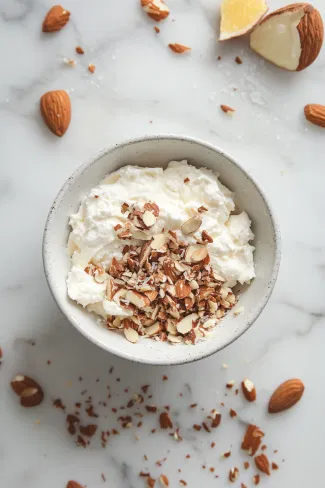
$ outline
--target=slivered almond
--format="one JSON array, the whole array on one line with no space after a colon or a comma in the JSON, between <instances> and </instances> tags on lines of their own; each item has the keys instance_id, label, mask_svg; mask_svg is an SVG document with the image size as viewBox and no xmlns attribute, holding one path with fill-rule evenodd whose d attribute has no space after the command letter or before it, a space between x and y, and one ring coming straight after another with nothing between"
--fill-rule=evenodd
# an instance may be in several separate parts
<instances>
[{"instance_id":1,"label":"slivered almond","mask_svg":"<svg viewBox=\"0 0 325 488\"><path fill-rule=\"evenodd\" d=\"M198 244L194 245L192 245L188 247L186 251L185 258L186 262L199 262L206 258L207 254L208 256L208 251L206 246Z\"/></svg>"},{"instance_id":2,"label":"slivered almond","mask_svg":"<svg viewBox=\"0 0 325 488\"><path fill-rule=\"evenodd\" d=\"M202 219L198 216L193 216L193 217L189 219L185 222L182 224L181 229L184 235L188 235L193 233L197 231L200 227L202 223Z\"/></svg>"},{"instance_id":3,"label":"slivered almond","mask_svg":"<svg viewBox=\"0 0 325 488\"><path fill-rule=\"evenodd\" d=\"M132 235L134 239L143 240L151 240L151 235L144 231L134 228L132 228L131 231Z\"/></svg>"},{"instance_id":4,"label":"slivered almond","mask_svg":"<svg viewBox=\"0 0 325 488\"><path fill-rule=\"evenodd\" d=\"M159 250L166 244L167 240L165 235L163 234L159 234L155 235L151 243L151 248L155 250Z\"/></svg>"},{"instance_id":5,"label":"slivered almond","mask_svg":"<svg viewBox=\"0 0 325 488\"><path fill-rule=\"evenodd\" d=\"M229 481L231 482L235 482L237 479L239 475L239 471L237 467L233 467L235 468L230 469L229 474Z\"/></svg>"},{"instance_id":6,"label":"slivered almond","mask_svg":"<svg viewBox=\"0 0 325 488\"><path fill-rule=\"evenodd\" d=\"M159 293L155 290L151 290L153 291L145 291L144 293L148 298L150 301L151 302L152 302L157 298L158 294Z\"/></svg>"},{"instance_id":7,"label":"slivered almond","mask_svg":"<svg viewBox=\"0 0 325 488\"><path fill-rule=\"evenodd\" d=\"M156 218L154 214L150 211L145 211L142 217L142 219L144 223L147 227L149 227L153 226L156 222L157 219Z\"/></svg>"},{"instance_id":8,"label":"slivered almond","mask_svg":"<svg viewBox=\"0 0 325 488\"><path fill-rule=\"evenodd\" d=\"M167 338L169 342L174 343L179 343L183 342L183 338L179 336L171 335L173 334L168 334Z\"/></svg>"},{"instance_id":9,"label":"slivered almond","mask_svg":"<svg viewBox=\"0 0 325 488\"><path fill-rule=\"evenodd\" d=\"M187 46L177 43L171 43L170 42L169 47L174 53L178 54L182 54L191 50L191 48Z\"/></svg>"},{"instance_id":10,"label":"slivered almond","mask_svg":"<svg viewBox=\"0 0 325 488\"><path fill-rule=\"evenodd\" d=\"M148 327L145 329L146 335L151 336L153 336L157 334L161 331L161 327L158 321L152 325Z\"/></svg>"},{"instance_id":11,"label":"slivered almond","mask_svg":"<svg viewBox=\"0 0 325 488\"><path fill-rule=\"evenodd\" d=\"M132 343L137 343L139 338L138 333L137 331L132 328L124 328L124 334L127 340Z\"/></svg>"},{"instance_id":12,"label":"slivered almond","mask_svg":"<svg viewBox=\"0 0 325 488\"><path fill-rule=\"evenodd\" d=\"M125 298L127 293L127 290L122 288L123 289L119 289L113 296L113 301L119 305L120 305L120 298Z\"/></svg>"},{"instance_id":13,"label":"slivered almond","mask_svg":"<svg viewBox=\"0 0 325 488\"><path fill-rule=\"evenodd\" d=\"M186 298L186 297L190 295L191 291L192 290L190 285L183 280L178 280L175 285L176 289L176 296L180 299Z\"/></svg>"},{"instance_id":14,"label":"slivered almond","mask_svg":"<svg viewBox=\"0 0 325 488\"><path fill-rule=\"evenodd\" d=\"M150 300L144 295L136 291L132 290L128 290L124 298L130 302L140 309L150 305Z\"/></svg>"},{"instance_id":15,"label":"slivered almond","mask_svg":"<svg viewBox=\"0 0 325 488\"><path fill-rule=\"evenodd\" d=\"M252 402L256 400L256 391L254 383L248 379L246 379L241 383L243 393L246 399L250 402Z\"/></svg>"},{"instance_id":16,"label":"slivered almond","mask_svg":"<svg viewBox=\"0 0 325 488\"><path fill-rule=\"evenodd\" d=\"M198 314L194 313L190 314L182 319L176 326L178 332L183 335L186 334L192 330L193 326L193 322L194 322L199 318Z\"/></svg>"}]
</instances>

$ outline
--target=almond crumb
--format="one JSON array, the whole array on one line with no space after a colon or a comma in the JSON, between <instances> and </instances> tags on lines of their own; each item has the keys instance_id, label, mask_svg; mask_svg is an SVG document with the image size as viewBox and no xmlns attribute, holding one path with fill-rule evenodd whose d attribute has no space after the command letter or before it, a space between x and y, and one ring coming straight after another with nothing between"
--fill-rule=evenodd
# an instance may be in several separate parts
<instances>
[{"instance_id":1,"label":"almond crumb","mask_svg":"<svg viewBox=\"0 0 325 488\"><path fill-rule=\"evenodd\" d=\"M229 413L232 418L236 417L237 416L237 412L235 410L231 409L230 409Z\"/></svg>"},{"instance_id":2,"label":"almond crumb","mask_svg":"<svg viewBox=\"0 0 325 488\"><path fill-rule=\"evenodd\" d=\"M174 53L178 54L182 54L191 50L191 48L187 46L181 44L175 43L171 43L170 42L169 47Z\"/></svg>"},{"instance_id":3,"label":"almond crumb","mask_svg":"<svg viewBox=\"0 0 325 488\"><path fill-rule=\"evenodd\" d=\"M242 64L243 63L242 59L238 56L236 56L235 61L237 64Z\"/></svg>"},{"instance_id":4,"label":"almond crumb","mask_svg":"<svg viewBox=\"0 0 325 488\"><path fill-rule=\"evenodd\" d=\"M184 181L184 183L186 183L190 182L190 179L189 178L185 178Z\"/></svg>"},{"instance_id":5,"label":"almond crumb","mask_svg":"<svg viewBox=\"0 0 325 488\"><path fill-rule=\"evenodd\" d=\"M222 457L227 458L229 458L231 455L231 451L227 451L229 452L225 452L222 456Z\"/></svg>"},{"instance_id":6,"label":"almond crumb","mask_svg":"<svg viewBox=\"0 0 325 488\"><path fill-rule=\"evenodd\" d=\"M272 461L272 466L271 464L272 470L278 470L279 468L277 464L273 462Z\"/></svg>"},{"instance_id":7,"label":"almond crumb","mask_svg":"<svg viewBox=\"0 0 325 488\"><path fill-rule=\"evenodd\" d=\"M235 111L236 110L230 107L231 106L223 105L224 104L220 105L221 110L228 115L232 115Z\"/></svg>"},{"instance_id":8,"label":"almond crumb","mask_svg":"<svg viewBox=\"0 0 325 488\"><path fill-rule=\"evenodd\" d=\"M239 471L237 467L232 468L229 472L229 481L231 482L235 482L237 479L239 475Z\"/></svg>"},{"instance_id":9,"label":"almond crumb","mask_svg":"<svg viewBox=\"0 0 325 488\"><path fill-rule=\"evenodd\" d=\"M160 29L156 26L155 25L154 29L156 33L160 33Z\"/></svg>"},{"instance_id":10,"label":"almond crumb","mask_svg":"<svg viewBox=\"0 0 325 488\"><path fill-rule=\"evenodd\" d=\"M244 464L244 469L246 470L250 467L250 463L247 461L245 461Z\"/></svg>"},{"instance_id":11,"label":"almond crumb","mask_svg":"<svg viewBox=\"0 0 325 488\"><path fill-rule=\"evenodd\" d=\"M84 50L79 46L77 46L75 50L76 50L77 53L81 55L84 54Z\"/></svg>"},{"instance_id":12,"label":"almond crumb","mask_svg":"<svg viewBox=\"0 0 325 488\"><path fill-rule=\"evenodd\" d=\"M253 483L256 485L258 485L260 481L260 476L261 475L257 474L253 476Z\"/></svg>"},{"instance_id":13,"label":"almond crumb","mask_svg":"<svg viewBox=\"0 0 325 488\"><path fill-rule=\"evenodd\" d=\"M232 380L230 381L226 384L226 388L230 389L233 388L233 387L235 383L235 382L236 381Z\"/></svg>"},{"instance_id":14,"label":"almond crumb","mask_svg":"<svg viewBox=\"0 0 325 488\"><path fill-rule=\"evenodd\" d=\"M96 68L95 65L91 64L88 65L88 70L92 73L94 73Z\"/></svg>"}]
</instances>

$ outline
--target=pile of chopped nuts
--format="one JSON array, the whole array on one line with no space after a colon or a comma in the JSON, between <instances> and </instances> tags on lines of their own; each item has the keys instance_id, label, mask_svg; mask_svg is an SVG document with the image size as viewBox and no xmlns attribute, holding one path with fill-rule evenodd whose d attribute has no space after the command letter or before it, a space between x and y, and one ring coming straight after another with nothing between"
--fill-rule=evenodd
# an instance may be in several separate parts
<instances>
[{"instance_id":1,"label":"pile of chopped nuts","mask_svg":"<svg viewBox=\"0 0 325 488\"><path fill-rule=\"evenodd\" d=\"M100 283L107 282L107 299L114 302L125 310L126 319L120 316L107 316L107 327L111 330L123 329L126 339L132 343L136 343L140 336L174 344L194 344L199 340L205 338L229 309L233 308L237 302L236 296L225 284L225 280L212 269L207 245L214 240L205 230L198 232L202 223L199 213L183 223L179 231L170 230L153 235L149 231L159 218L159 208L157 204L148 201L142 208L138 206L129 206L126 202L122 206L122 213L127 214L128 222L114 226L118 239L131 241L124 246L121 260L113 258L107 271L90 263L85 269L87 273L93 275L95 280ZM189 243L184 240L184 236L194 237L194 243Z\"/></svg>"}]
</instances>

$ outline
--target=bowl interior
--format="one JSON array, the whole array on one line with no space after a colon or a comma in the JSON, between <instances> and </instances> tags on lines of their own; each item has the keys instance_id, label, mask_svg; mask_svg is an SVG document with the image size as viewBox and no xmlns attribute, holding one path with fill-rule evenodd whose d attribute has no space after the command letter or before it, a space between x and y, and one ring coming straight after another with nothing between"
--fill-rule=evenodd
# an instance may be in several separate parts
<instances>
[{"instance_id":1,"label":"bowl interior","mask_svg":"<svg viewBox=\"0 0 325 488\"><path fill-rule=\"evenodd\" d=\"M101 347L119 356L133 360L153 364L177 364L192 361L209 355L223 348L244 333L263 309L272 291L276 278L279 262L279 247L278 236L273 217L262 193L251 179L230 157L203 143L191 140L171 137L162 137L132 141L115 147L99 156L95 161L81 166L62 188L50 212L44 235L44 262L46 275L53 295L62 311L81 333ZM244 307L244 312L236 317L231 311L216 329L213 337L194 346L174 345L142 339L135 345L128 342L123 335L107 330L98 325L96 317L69 299L66 288L66 278L71 265L66 248L70 228L68 224L69 216L77 211L82 196L99 183L101 179L109 173L127 164L152 167L159 166L166 167L169 161L187 159L189 163L198 167L205 166L220 174L220 181L234 192L236 206L239 211L245 210L253 221L252 229L255 235L254 244L256 248L254 255L257 276L250 286L242 287L239 305Z\"/></svg>"}]
</instances>

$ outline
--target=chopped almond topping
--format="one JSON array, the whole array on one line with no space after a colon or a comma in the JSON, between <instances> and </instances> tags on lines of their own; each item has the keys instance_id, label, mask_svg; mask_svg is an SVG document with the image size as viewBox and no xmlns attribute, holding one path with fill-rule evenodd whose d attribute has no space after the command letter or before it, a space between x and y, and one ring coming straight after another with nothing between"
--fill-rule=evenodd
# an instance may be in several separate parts
<instances>
[{"instance_id":1,"label":"chopped almond topping","mask_svg":"<svg viewBox=\"0 0 325 488\"><path fill-rule=\"evenodd\" d=\"M160 33L160 29L156 26L155 25L154 29L156 33Z\"/></svg>"},{"instance_id":2,"label":"chopped almond topping","mask_svg":"<svg viewBox=\"0 0 325 488\"><path fill-rule=\"evenodd\" d=\"M245 470L247 470L250 466L250 464L247 460L246 462L245 460L244 465Z\"/></svg>"},{"instance_id":3,"label":"chopped almond topping","mask_svg":"<svg viewBox=\"0 0 325 488\"><path fill-rule=\"evenodd\" d=\"M236 56L235 61L237 64L242 64L243 63L242 59L238 56Z\"/></svg>"},{"instance_id":4,"label":"chopped almond topping","mask_svg":"<svg viewBox=\"0 0 325 488\"><path fill-rule=\"evenodd\" d=\"M84 54L84 50L79 46L76 47L76 52L81 55Z\"/></svg>"},{"instance_id":5,"label":"chopped almond topping","mask_svg":"<svg viewBox=\"0 0 325 488\"><path fill-rule=\"evenodd\" d=\"M186 183L190 182L190 179L188 177L184 179L184 183Z\"/></svg>"},{"instance_id":6,"label":"chopped almond topping","mask_svg":"<svg viewBox=\"0 0 325 488\"><path fill-rule=\"evenodd\" d=\"M273 461L271 466L273 471L274 470L278 470L279 469L278 465L274 462Z\"/></svg>"},{"instance_id":7,"label":"chopped almond topping","mask_svg":"<svg viewBox=\"0 0 325 488\"><path fill-rule=\"evenodd\" d=\"M96 68L95 65L91 64L88 65L88 70L92 73L94 73Z\"/></svg>"}]
</instances>

